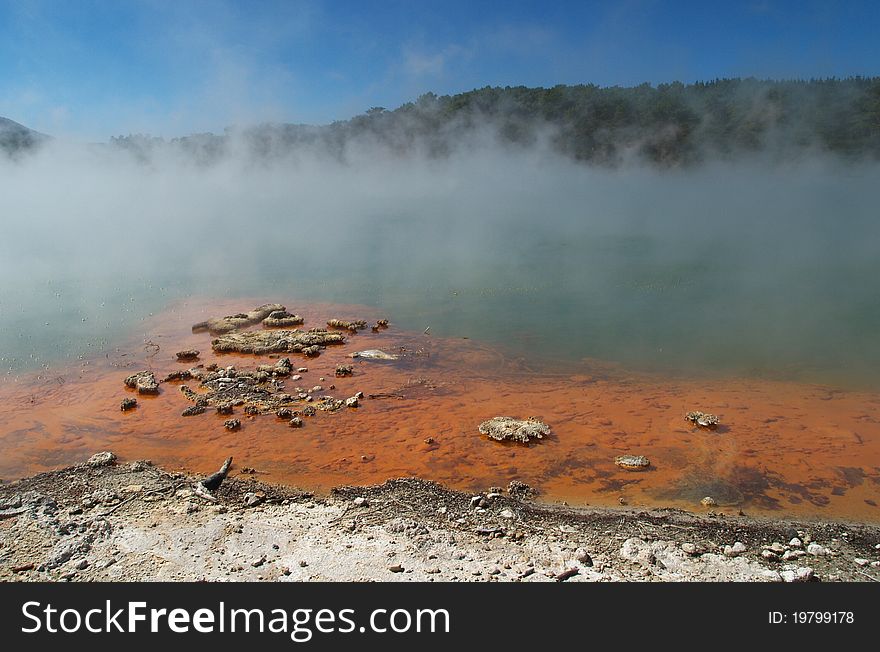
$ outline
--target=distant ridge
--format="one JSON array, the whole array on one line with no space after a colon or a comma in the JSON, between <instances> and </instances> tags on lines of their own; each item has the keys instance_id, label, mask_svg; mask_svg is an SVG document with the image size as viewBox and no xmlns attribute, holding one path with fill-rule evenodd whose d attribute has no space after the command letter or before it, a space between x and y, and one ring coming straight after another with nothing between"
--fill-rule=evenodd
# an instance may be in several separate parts
<instances>
[{"instance_id":1,"label":"distant ridge","mask_svg":"<svg viewBox=\"0 0 880 652\"><path fill-rule=\"evenodd\" d=\"M9 154L13 154L32 149L49 139L51 137L28 128L10 119L0 116L0 149L4 150Z\"/></svg>"}]
</instances>

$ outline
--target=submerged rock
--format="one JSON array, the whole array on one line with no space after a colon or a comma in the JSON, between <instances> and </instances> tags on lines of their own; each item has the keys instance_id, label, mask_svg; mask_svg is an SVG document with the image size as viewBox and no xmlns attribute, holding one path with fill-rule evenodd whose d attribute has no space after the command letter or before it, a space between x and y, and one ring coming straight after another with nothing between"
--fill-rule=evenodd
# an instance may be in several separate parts
<instances>
[{"instance_id":1,"label":"submerged rock","mask_svg":"<svg viewBox=\"0 0 880 652\"><path fill-rule=\"evenodd\" d=\"M715 428L719 423L719 419L717 415L695 411L690 411L685 416L685 420L689 421L704 428Z\"/></svg>"},{"instance_id":2,"label":"submerged rock","mask_svg":"<svg viewBox=\"0 0 880 652\"><path fill-rule=\"evenodd\" d=\"M188 350L183 350L176 353L176 356L179 361L189 361L194 360L198 358L200 354L200 350L190 349L186 349Z\"/></svg>"},{"instance_id":3,"label":"submerged rock","mask_svg":"<svg viewBox=\"0 0 880 652\"><path fill-rule=\"evenodd\" d=\"M224 427L229 430L236 430L240 428L241 424L239 419L231 419L224 421Z\"/></svg>"},{"instance_id":4,"label":"submerged rock","mask_svg":"<svg viewBox=\"0 0 880 652\"><path fill-rule=\"evenodd\" d=\"M629 470L640 470L650 466L650 462L647 457L639 455L624 455L620 456L616 456L614 461L616 465Z\"/></svg>"},{"instance_id":5,"label":"submerged rock","mask_svg":"<svg viewBox=\"0 0 880 652\"><path fill-rule=\"evenodd\" d=\"M262 322L264 326L271 327L288 327L300 325L304 323L304 318L298 315L289 313L285 310L277 310L270 313Z\"/></svg>"},{"instance_id":6,"label":"submerged rock","mask_svg":"<svg viewBox=\"0 0 880 652\"><path fill-rule=\"evenodd\" d=\"M127 411L136 407L137 407L137 400L134 398L126 398L121 401L120 407L121 411Z\"/></svg>"},{"instance_id":7,"label":"submerged rock","mask_svg":"<svg viewBox=\"0 0 880 652\"><path fill-rule=\"evenodd\" d=\"M159 390L159 384L152 371L142 371L126 378L124 382L126 386L133 389L137 389L138 393L145 394L158 394Z\"/></svg>"},{"instance_id":8,"label":"submerged rock","mask_svg":"<svg viewBox=\"0 0 880 652\"><path fill-rule=\"evenodd\" d=\"M335 371L335 375L338 377L351 376L353 373L353 367L350 365L343 365L341 364L336 366Z\"/></svg>"},{"instance_id":9,"label":"submerged rock","mask_svg":"<svg viewBox=\"0 0 880 652\"><path fill-rule=\"evenodd\" d=\"M501 441L506 440L526 444L532 439L541 439L550 433L550 427L538 420L530 418L523 420L505 416L499 416L479 424L479 432L494 440Z\"/></svg>"},{"instance_id":10,"label":"submerged rock","mask_svg":"<svg viewBox=\"0 0 880 652\"><path fill-rule=\"evenodd\" d=\"M352 353L349 357L354 358L360 358L376 360L397 360L399 356L387 353L377 349L371 349Z\"/></svg>"},{"instance_id":11,"label":"submerged rock","mask_svg":"<svg viewBox=\"0 0 880 652\"><path fill-rule=\"evenodd\" d=\"M215 352L234 352L261 355L272 353L301 352L307 355L313 355L320 351L320 347L332 344L340 344L344 342L344 336L340 333L327 331L322 329L313 329L308 331L292 330L268 330L252 332L240 332L224 334L212 341L212 347Z\"/></svg>"},{"instance_id":12,"label":"submerged rock","mask_svg":"<svg viewBox=\"0 0 880 652\"><path fill-rule=\"evenodd\" d=\"M286 310L284 306L280 304L265 304L245 313L240 313L233 315L222 317L214 318L192 325L192 332L200 332L207 331L217 334L230 332L244 327L262 322L273 312Z\"/></svg>"}]
</instances>

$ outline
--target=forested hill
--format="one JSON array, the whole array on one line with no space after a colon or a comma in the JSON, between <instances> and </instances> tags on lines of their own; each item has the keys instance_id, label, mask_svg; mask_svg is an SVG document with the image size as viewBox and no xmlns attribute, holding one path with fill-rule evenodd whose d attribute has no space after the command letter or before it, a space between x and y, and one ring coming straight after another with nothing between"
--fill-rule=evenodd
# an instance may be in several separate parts
<instances>
[{"instance_id":1,"label":"forested hill","mask_svg":"<svg viewBox=\"0 0 880 652\"><path fill-rule=\"evenodd\" d=\"M242 129L228 129L224 135L202 134L167 141L140 135L113 138L112 144L130 150L140 158L149 159L156 150L171 148L207 164L232 151L260 158L289 156L308 151L345 160L355 153L406 156L416 153L442 157L460 148L499 142L517 149L543 143L574 160L609 166L631 161L646 161L659 166L690 165L712 159L731 159L754 154L785 162L817 153L830 153L850 160L880 159L880 77L856 78L801 81L766 81L754 79L724 79L687 85L680 83L626 87L600 87L593 84L547 88L489 87L450 96L425 95L394 110L377 107L351 119L326 125L268 124Z\"/></svg>"},{"instance_id":2,"label":"forested hill","mask_svg":"<svg viewBox=\"0 0 880 652\"><path fill-rule=\"evenodd\" d=\"M45 141L48 137L43 134L32 130L18 123L4 117L0 117L0 153L5 152L10 155L23 151L31 150L41 143Z\"/></svg>"},{"instance_id":3,"label":"forested hill","mask_svg":"<svg viewBox=\"0 0 880 652\"><path fill-rule=\"evenodd\" d=\"M549 132L554 147L575 159L612 165L633 154L661 165L687 164L708 158L730 157L749 152L765 151L771 156L787 158L818 150L853 157L880 158L880 77L805 81L763 81L752 79L732 79L686 85L679 83L631 87L559 86L547 89L519 87L485 88L447 97L428 94L391 112L376 108L349 121L331 125L328 135L340 141L366 133L396 148L423 141L435 153L444 153L455 137L488 123L504 141L528 145L540 135Z\"/></svg>"}]
</instances>

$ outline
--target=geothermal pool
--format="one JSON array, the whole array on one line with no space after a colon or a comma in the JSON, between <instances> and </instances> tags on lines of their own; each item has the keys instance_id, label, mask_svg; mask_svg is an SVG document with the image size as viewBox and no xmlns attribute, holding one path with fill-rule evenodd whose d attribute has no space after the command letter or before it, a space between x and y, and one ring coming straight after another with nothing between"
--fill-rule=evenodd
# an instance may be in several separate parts
<instances>
[{"instance_id":1,"label":"geothermal pool","mask_svg":"<svg viewBox=\"0 0 880 652\"><path fill-rule=\"evenodd\" d=\"M340 484L380 483L388 478L415 475L466 490L481 490L519 480L538 488L542 500L594 505L671 506L706 512L699 500L710 495L718 505L714 510L773 515L818 516L880 522L880 394L864 389L841 389L821 384L742 377L690 378L652 372L634 372L623 366L586 358L563 363L520 356L503 347L466 337L441 336L401 328L392 315L364 305L313 303L271 296L307 319L303 328L322 327L330 317L373 320L388 316L392 327L377 333L368 330L348 335L345 345L329 346L317 359L291 354L292 364L309 368L300 381L284 380L285 388L321 386L340 399L362 390L367 396L358 408L314 415L298 430L273 415L249 416L236 407L242 429L229 432L213 409L192 418L180 414L189 404L174 381L162 384L159 396L139 396L137 409L120 412L120 399L135 395L122 382L130 374L148 368L159 378L196 363L179 363L173 353L186 347L201 350L200 363L249 369L274 360L267 356L212 353L210 333L191 333L190 325L209 317L239 312L264 302L262 298L204 299L176 302L141 323L138 332L101 351L47 370L17 373L0 384L0 401L4 414L0 476L7 480L81 461L97 450L111 449L124 459L146 458L167 467L212 472L227 455L235 456L236 472L252 468L259 479L323 491ZM498 415L539 418L553 428L551 436L527 446L492 441L477 432L479 423ZM684 421L685 412L697 409L718 414L722 425L714 431ZM652 463L646 471L629 471L615 466L614 457L624 454L646 455ZM348 354L365 348L404 353L397 361L352 360ZM354 376L336 378L333 371L339 362L354 365Z\"/></svg>"}]
</instances>

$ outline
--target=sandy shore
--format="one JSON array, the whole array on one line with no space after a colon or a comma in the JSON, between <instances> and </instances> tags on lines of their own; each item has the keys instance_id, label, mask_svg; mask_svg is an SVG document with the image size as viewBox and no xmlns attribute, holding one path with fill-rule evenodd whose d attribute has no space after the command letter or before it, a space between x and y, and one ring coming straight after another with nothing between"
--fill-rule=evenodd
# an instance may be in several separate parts
<instances>
[{"instance_id":1,"label":"sandy shore","mask_svg":"<svg viewBox=\"0 0 880 652\"><path fill-rule=\"evenodd\" d=\"M337 487L327 497L262 482L236 468L210 501L193 494L192 486L200 478L165 471L146 462L86 463L0 486L0 581L134 581L171 580L246 581L790 581L880 581L880 526L826 521L797 522L715 514L700 516L676 510L576 509L543 503L520 492L488 490L477 495L451 491L433 483L407 477L368 487Z\"/></svg>"}]
</instances>

